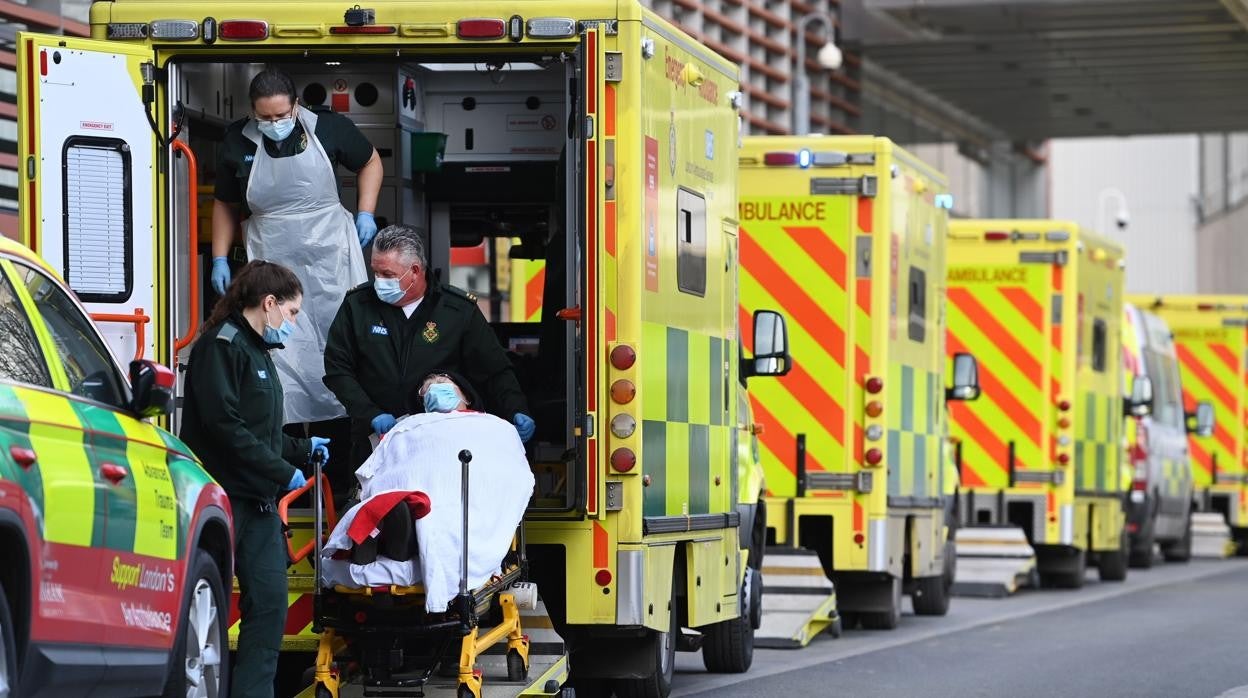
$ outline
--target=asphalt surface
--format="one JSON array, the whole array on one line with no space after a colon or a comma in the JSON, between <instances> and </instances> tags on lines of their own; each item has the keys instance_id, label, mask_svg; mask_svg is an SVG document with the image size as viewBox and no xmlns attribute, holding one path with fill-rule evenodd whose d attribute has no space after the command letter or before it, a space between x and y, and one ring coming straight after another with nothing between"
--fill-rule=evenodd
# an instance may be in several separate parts
<instances>
[{"instance_id":1,"label":"asphalt surface","mask_svg":"<svg viewBox=\"0 0 1248 698\"><path fill-rule=\"evenodd\" d=\"M746 675L707 675L698 655L679 655L674 695L757 696L920 696L924 698L986 696L1018 698L1062 696L1248 697L1248 560L1197 561L1187 565L1162 565L1146 571L1132 570L1126 583L1099 583L1093 571L1082 591L1026 590L1011 598L998 600L956 598L946 618L906 616L895 631L847 631L840 640L823 635L802 651L756 650L753 667Z\"/></svg>"}]
</instances>

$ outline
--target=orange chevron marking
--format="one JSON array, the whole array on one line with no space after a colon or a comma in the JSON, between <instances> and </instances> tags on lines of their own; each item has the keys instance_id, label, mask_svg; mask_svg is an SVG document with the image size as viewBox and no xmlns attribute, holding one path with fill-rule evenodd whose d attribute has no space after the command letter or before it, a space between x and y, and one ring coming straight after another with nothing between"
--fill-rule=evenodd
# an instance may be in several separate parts
<instances>
[{"instance_id":1,"label":"orange chevron marking","mask_svg":"<svg viewBox=\"0 0 1248 698\"><path fill-rule=\"evenodd\" d=\"M1234 355L1226 345L1217 343L1212 343L1207 345L1211 352L1220 359L1230 372L1237 375L1239 371L1238 363Z\"/></svg>"},{"instance_id":2,"label":"orange chevron marking","mask_svg":"<svg viewBox=\"0 0 1248 698\"><path fill-rule=\"evenodd\" d=\"M962 288L949 288L948 297L968 319L975 323L980 331L1001 350L1022 373L1025 377L1039 388L1042 374L1040 362L979 302L969 290Z\"/></svg>"},{"instance_id":3,"label":"orange chevron marking","mask_svg":"<svg viewBox=\"0 0 1248 698\"><path fill-rule=\"evenodd\" d=\"M545 274L545 267L543 266L535 275L526 282L525 289L525 318L529 320L537 319L542 307L543 301Z\"/></svg>"},{"instance_id":4,"label":"orange chevron marking","mask_svg":"<svg viewBox=\"0 0 1248 698\"><path fill-rule=\"evenodd\" d=\"M742 252L741 259L748 272L782 305L782 309L792 321L805 326L810 335L821 339L832 357L842 368L845 364L845 333L838 323L831 317L820 303L816 301L777 264L754 239L752 235L746 234L741 243Z\"/></svg>"},{"instance_id":5,"label":"orange chevron marking","mask_svg":"<svg viewBox=\"0 0 1248 698\"><path fill-rule=\"evenodd\" d=\"M790 472L796 475L796 465L795 461L796 447L796 438L784 427L784 423L773 416L756 397L750 396L756 422L765 425L765 429L759 436L760 441L781 461ZM808 471L826 469L808 449L806 455Z\"/></svg>"},{"instance_id":6,"label":"orange chevron marking","mask_svg":"<svg viewBox=\"0 0 1248 698\"><path fill-rule=\"evenodd\" d=\"M846 290L846 266L847 262L845 252L822 229L815 227L783 227L784 232L799 246L807 252L811 260L817 263L820 267L842 290Z\"/></svg>"},{"instance_id":7,"label":"orange chevron marking","mask_svg":"<svg viewBox=\"0 0 1248 698\"><path fill-rule=\"evenodd\" d=\"M1038 301L1023 287L999 287L999 291L1028 321L1037 331L1043 332L1043 310Z\"/></svg>"},{"instance_id":8,"label":"orange chevron marking","mask_svg":"<svg viewBox=\"0 0 1248 698\"><path fill-rule=\"evenodd\" d=\"M1233 412L1232 405L1236 405L1236 401L1229 391L1187 347L1181 344L1176 344L1175 349L1181 364L1211 392L1227 411Z\"/></svg>"},{"instance_id":9,"label":"orange chevron marking","mask_svg":"<svg viewBox=\"0 0 1248 698\"><path fill-rule=\"evenodd\" d=\"M981 364L979 368L979 377L984 393L997 407L1001 409L1027 438L1038 447L1041 433L1040 420L1032 410L1023 405L1005 383L1000 380L985 366ZM952 353L967 353L967 348L951 333L947 333L947 350Z\"/></svg>"}]
</instances>

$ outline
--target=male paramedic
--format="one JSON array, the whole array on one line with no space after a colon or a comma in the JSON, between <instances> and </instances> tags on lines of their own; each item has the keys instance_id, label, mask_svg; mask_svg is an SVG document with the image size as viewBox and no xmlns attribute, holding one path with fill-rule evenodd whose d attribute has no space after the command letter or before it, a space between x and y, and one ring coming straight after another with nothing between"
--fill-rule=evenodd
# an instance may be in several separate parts
<instances>
[{"instance_id":1,"label":"male paramedic","mask_svg":"<svg viewBox=\"0 0 1248 698\"><path fill-rule=\"evenodd\" d=\"M404 413L408 397L434 369L446 369L463 374L483 396L481 408L513 424L524 442L532 437L535 427L511 363L473 297L464 291L431 281L423 240L414 227L392 224L374 238L371 265L375 278L374 284L357 287L347 294L329 331L324 358L325 382L345 407L352 421L352 463L357 468L371 453L370 433L386 434Z\"/></svg>"}]
</instances>

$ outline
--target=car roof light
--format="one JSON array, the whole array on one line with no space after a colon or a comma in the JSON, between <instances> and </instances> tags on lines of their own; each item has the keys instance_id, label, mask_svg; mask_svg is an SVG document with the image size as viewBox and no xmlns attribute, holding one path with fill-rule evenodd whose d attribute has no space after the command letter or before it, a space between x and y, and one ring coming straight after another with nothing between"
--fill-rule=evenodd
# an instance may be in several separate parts
<instances>
[{"instance_id":1,"label":"car roof light","mask_svg":"<svg viewBox=\"0 0 1248 698\"><path fill-rule=\"evenodd\" d=\"M526 34L531 38L569 38L576 35L576 21L570 18L545 17L528 19Z\"/></svg>"},{"instance_id":2,"label":"car roof light","mask_svg":"<svg viewBox=\"0 0 1248 698\"><path fill-rule=\"evenodd\" d=\"M1045 239L1050 242L1064 242L1070 240L1070 233L1066 231L1050 231L1045 234Z\"/></svg>"},{"instance_id":3,"label":"car roof light","mask_svg":"<svg viewBox=\"0 0 1248 698\"><path fill-rule=\"evenodd\" d=\"M262 40L268 37L269 31L268 22L261 20L226 20L220 22L218 32L219 38L223 40Z\"/></svg>"},{"instance_id":4,"label":"car roof light","mask_svg":"<svg viewBox=\"0 0 1248 698\"><path fill-rule=\"evenodd\" d=\"M194 20L169 19L151 21L149 34L153 39L172 40L191 40L199 37L199 23Z\"/></svg>"},{"instance_id":5,"label":"car roof light","mask_svg":"<svg viewBox=\"0 0 1248 698\"><path fill-rule=\"evenodd\" d=\"M984 233L983 239L986 241L1007 241L1012 238L1012 234L1010 232L1000 231L989 231Z\"/></svg>"},{"instance_id":6,"label":"car roof light","mask_svg":"<svg viewBox=\"0 0 1248 698\"><path fill-rule=\"evenodd\" d=\"M828 152L817 152L813 153L812 164L817 167L829 167L842 166L848 164L849 160L848 154L843 152Z\"/></svg>"},{"instance_id":7,"label":"car roof light","mask_svg":"<svg viewBox=\"0 0 1248 698\"><path fill-rule=\"evenodd\" d=\"M805 149L798 151L797 158L797 162L798 166L804 169L810 167L813 161L812 151Z\"/></svg>"},{"instance_id":8,"label":"car roof light","mask_svg":"<svg viewBox=\"0 0 1248 698\"><path fill-rule=\"evenodd\" d=\"M506 33L506 23L501 19L478 18L460 20L457 24L457 36L462 39L495 39L504 37Z\"/></svg>"}]
</instances>

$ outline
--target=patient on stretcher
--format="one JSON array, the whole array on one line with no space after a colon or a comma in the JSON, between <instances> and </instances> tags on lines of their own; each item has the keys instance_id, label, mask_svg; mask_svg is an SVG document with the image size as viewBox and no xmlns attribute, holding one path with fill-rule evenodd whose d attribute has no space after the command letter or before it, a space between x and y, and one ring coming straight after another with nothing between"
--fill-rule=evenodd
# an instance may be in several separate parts
<instances>
[{"instance_id":1,"label":"patient on stretcher","mask_svg":"<svg viewBox=\"0 0 1248 698\"><path fill-rule=\"evenodd\" d=\"M442 372L429 375L413 397L415 413L399 421L355 474L361 485L361 501L342 516L322 552L321 577L325 586L424 586L428 611L443 612L458 592L463 547L460 450L468 449L473 456L469 469L469 500L468 587L476 589L498 573L533 492L534 480L515 426L499 418L473 409L481 403L468 382L453 374Z\"/></svg>"}]
</instances>

